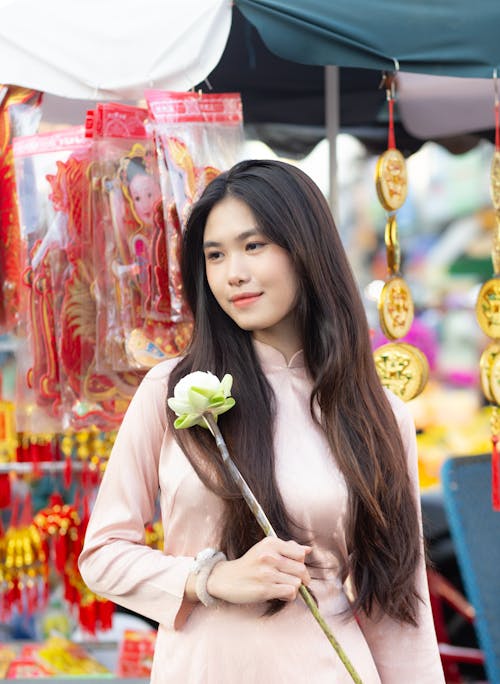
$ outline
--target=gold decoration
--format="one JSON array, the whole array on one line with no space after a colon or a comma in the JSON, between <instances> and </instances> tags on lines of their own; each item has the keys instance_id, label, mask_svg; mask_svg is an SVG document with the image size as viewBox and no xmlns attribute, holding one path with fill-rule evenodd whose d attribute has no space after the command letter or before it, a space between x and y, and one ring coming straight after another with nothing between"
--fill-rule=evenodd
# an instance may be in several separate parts
<instances>
[{"instance_id":1,"label":"gold decoration","mask_svg":"<svg viewBox=\"0 0 500 684\"><path fill-rule=\"evenodd\" d=\"M403 337L409 332L413 321L414 313L414 307L411 293L407 284L403 278L399 277L392 277L385 284L380 295L378 305L380 324L383 332L386 337L393 340Z\"/></svg>"},{"instance_id":2,"label":"gold decoration","mask_svg":"<svg viewBox=\"0 0 500 684\"><path fill-rule=\"evenodd\" d=\"M405 401L409 401L421 393L427 382L429 369L427 359L421 351L412 345L404 343L389 343L376 349L374 353L375 366L382 385Z\"/></svg>"},{"instance_id":3,"label":"gold decoration","mask_svg":"<svg viewBox=\"0 0 500 684\"><path fill-rule=\"evenodd\" d=\"M490 391L492 399L489 401L493 400L498 406L500 403L500 356L496 355L491 364L490 377Z\"/></svg>"},{"instance_id":4,"label":"gold decoration","mask_svg":"<svg viewBox=\"0 0 500 684\"><path fill-rule=\"evenodd\" d=\"M406 163L403 155L399 150L392 148L387 150L379 157L376 168L375 175L376 187L379 200L383 207L388 211L393 211L399 209L403 204L406 198L408 189L407 178Z\"/></svg>"},{"instance_id":5,"label":"gold decoration","mask_svg":"<svg viewBox=\"0 0 500 684\"><path fill-rule=\"evenodd\" d=\"M490 189L492 202L494 207L496 211L500 211L500 150L495 150L492 161L490 175Z\"/></svg>"},{"instance_id":6,"label":"gold decoration","mask_svg":"<svg viewBox=\"0 0 500 684\"><path fill-rule=\"evenodd\" d=\"M491 415L490 420L491 433L493 437L500 436L500 414L497 406L493 406Z\"/></svg>"},{"instance_id":7,"label":"gold decoration","mask_svg":"<svg viewBox=\"0 0 500 684\"><path fill-rule=\"evenodd\" d=\"M476 315L479 325L485 334L494 339L500 338L500 278L495 277L485 282L481 288L476 303Z\"/></svg>"},{"instance_id":8,"label":"gold decoration","mask_svg":"<svg viewBox=\"0 0 500 684\"><path fill-rule=\"evenodd\" d=\"M500 210L496 210L495 216L496 222L496 226L494 236L492 249L491 253L493 265L494 274L497 275L500 273Z\"/></svg>"},{"instance_id":9,"label":"gold decoration","mask_svg":"<svg viewBox=\"0 0 500 684\"><path fill-rule=\"evenodd\" d=\"M400 247L398 237L398 233L396 217L395 215L390 215L386 223L385 238L388 271L390 275L397 275L400 270Z\"/></svg>"},{"instance_id":10,"label":"gold decoration","mask_svg":"<svg viewBox=\"0 0 500 684\"><path fill-rule=\"evenodd\" d=\"M500 344L496 343L491 343L483 352L480 358L480 380L483 393L489 402L493 401L491 382L492 378L492 367L496 357L500 352Z\"/></svg>"}]
</instances>

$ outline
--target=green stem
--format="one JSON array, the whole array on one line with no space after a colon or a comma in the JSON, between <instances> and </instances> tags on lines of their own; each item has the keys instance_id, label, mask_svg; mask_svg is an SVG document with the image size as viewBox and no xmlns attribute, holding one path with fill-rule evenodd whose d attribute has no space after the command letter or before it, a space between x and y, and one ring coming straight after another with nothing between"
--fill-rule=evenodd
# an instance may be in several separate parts
<instances>
[{"instance_id":1,"label":"green stem","mask_svg":"<svg viewBox=\"0 0 500 684\"><path fill-rule=\"evenodd\" d=\"M203 417L214 438L224 463L250 509L266 536L278 537L262 508L231 457L221 432L211 412L205 412ZM299 593L339 657L355 684L362 684L362 681L345 652L334 636L321 614L316 603L307 588L302 584L299 589Z\"/></svg>"}]
</instances>

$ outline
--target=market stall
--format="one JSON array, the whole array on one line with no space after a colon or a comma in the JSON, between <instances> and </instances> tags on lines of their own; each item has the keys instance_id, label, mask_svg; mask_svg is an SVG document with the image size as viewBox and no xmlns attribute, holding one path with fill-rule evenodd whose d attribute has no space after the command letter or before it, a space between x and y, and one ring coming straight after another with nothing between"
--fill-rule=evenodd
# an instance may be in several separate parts
<instances>
[{"instance_id":1,"label":"market stall","mask_svg":"<svg viewBox=\"0 0 500 684\"><path fill-rule=\"evenodd\" d=\"M0 661L21 673L64 674L76 672L113 677L94 661L94 652L51 640L50 616L70 616L69 623L59 622L57 631L68 638L77 624L86 636L101 634L111 628L113 606L85 589L76 565L92 499L121 418L143 374L158 362L181 354L189 339L191 320L183 299L178 260L179 242L188 208L208 181L241 157L245 103L237 92L222 95L209 91L227 45L233 9L226 0L178 3L114 1L99 5L99 22L86 3L34 2L19 0L0 4L0 84L0 212L3 288L0 313L7 362L15 355L17 378L15 400L4 399L1 406L0 509L3 529L0 564L0 610L3 622L39 620L30 633L48 637L42 646L0 651ZM393 111L397 97L411 117L411 72L443 77L483 79L481 115L475 110L458 125L442 126L428 137L494 130L494 70L500 62L500 49L494 29L500 14L495 2L485 2L481 13L465 2L447 11L448 3L404 3L368 9L363 1L336 8L327 3L240 2L235 3L271 51L292 63L374 70L371 76L400 72L400 96L389 78L376 93L374 116L384 133L383 144L378 137L377 196L386 223L384 264L387 274L379 294L380 326L385 336L375 358L385 384L409 401L422 393L429 375L429 362L410 330L413 322L413 295L403 275L398 223L407 195L405 159L398 148L402 124ZM145 675L151 651L151 635L137 631L121 641L117 673L124 677ZM73 101L86 100L72 125L39 134L44 92ZM491 382L496 352L491 352L483 380L487 398L494 404L498 399ZM154 520L144 534L150 546L161 549L163 534ZM412 363L413 385L400 368ZM236 71L234 84L224 90L239 91ZM208 79L202 92L189 91ZM429 473L430 484L435 484L436 472ZM57 592L58 608L50 601Z\"/></svg>"}]
</instances>

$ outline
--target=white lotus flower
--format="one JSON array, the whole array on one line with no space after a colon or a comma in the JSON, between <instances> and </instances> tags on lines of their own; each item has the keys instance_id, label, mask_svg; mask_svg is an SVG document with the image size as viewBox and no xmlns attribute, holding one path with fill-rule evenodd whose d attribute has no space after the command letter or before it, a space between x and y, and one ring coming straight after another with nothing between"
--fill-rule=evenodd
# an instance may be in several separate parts
<instances>
[{"instance_id":1,"label":"white lotus flower","mask_svg":"<svg viewBox=\"0 0 500 684\"><path fill-rule=\"evenodd\" d=\"M227 374L220 380L210 372L196 371L181 378L174 388L174 397L169 398L167 402L169 407L175 412L178 417L173 425L178 429L187 428L197 424L206 427L206 423L203 417L203 413L210 413L214 418L227 411L234 406L235 400L230 396L233 379L231 375Z\"/></svg>"}]
</instances>

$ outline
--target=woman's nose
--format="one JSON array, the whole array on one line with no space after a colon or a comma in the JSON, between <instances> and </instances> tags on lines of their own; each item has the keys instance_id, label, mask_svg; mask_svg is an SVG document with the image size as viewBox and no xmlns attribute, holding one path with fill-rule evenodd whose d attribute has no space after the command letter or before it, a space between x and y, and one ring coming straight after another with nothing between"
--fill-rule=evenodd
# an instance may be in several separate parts
<instances>
[{"instance_id":1,"label":"woman's nose","mask_svg":"<svg viewBox=\"0 0 500 684\"><path fill-rule=\"evenodd\" d=\"M249 277L248 268L246 267L244 258L238 255L232 255L228 261L228 271L227 273L229 285L239 285L248 281Z\"/></svg>"}]
</instances>

